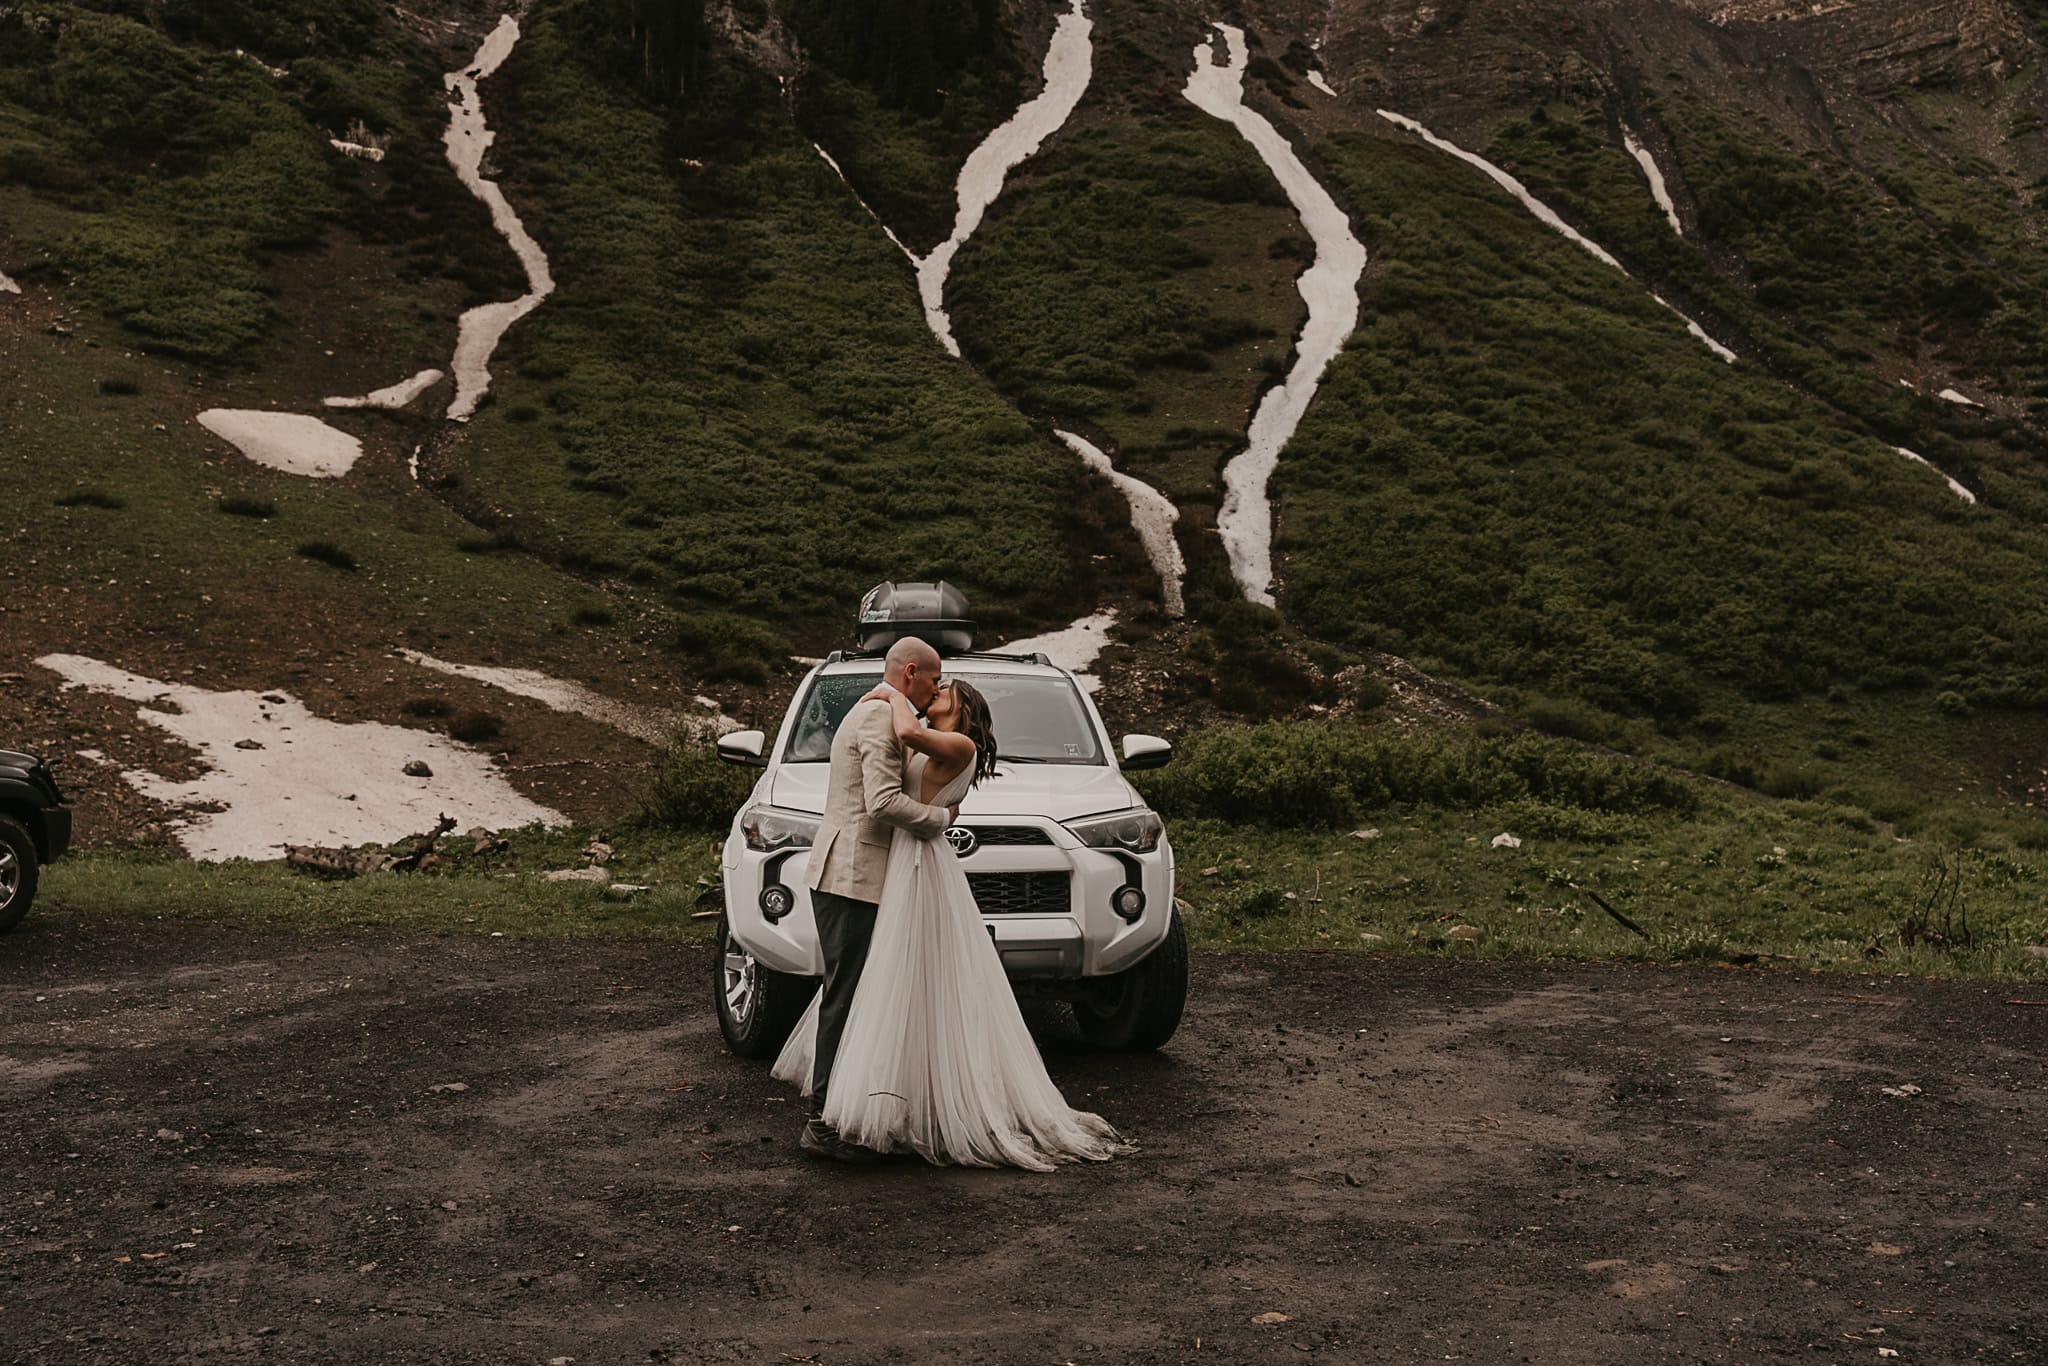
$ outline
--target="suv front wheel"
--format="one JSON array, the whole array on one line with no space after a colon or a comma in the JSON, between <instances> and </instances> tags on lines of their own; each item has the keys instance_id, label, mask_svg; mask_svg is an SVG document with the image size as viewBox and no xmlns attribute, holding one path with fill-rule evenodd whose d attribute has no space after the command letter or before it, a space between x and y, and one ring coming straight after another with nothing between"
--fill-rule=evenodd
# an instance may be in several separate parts
<instances>
[{"instance_id":1,"label":"suv front wheel","mask_svg":"<svg viewBox=\"0 0 2048 1366\"><path fill-rule=\"evenodd\" d=\"M1141 962L1119 974L1094 981L1071 1005L1083 1038L1096 1047L1119 1051L1140 1051L1160 1048L1174 1035L1183 1014L1188 988L1188 949L1178 909L1171 911L1168 932L1156 949Z\"/></svg>"},{"instance_id":2,"label":"suv front wheel","mask_svg":"<svg viewBox=\"0 0 2048 1366\"><path fill-rule=\"evenodd\" d=\"M721 915L717 923L711 971L713 992L721 1033L734 1054L749 1058L773 1058L781 1049L817 986L813 979L785 974L764 966L731 937L725 915Z\"/></svg>"},{"instance_id":3,"label":"suv front wheel","mask_svg":"<svg viewBox=\"0 0 2048 1366\"><path fill-rule=\"evenodd\" d=\"M35 896L39 875L39 863L35 844L28 830L12 817L0 815L0 934L13 929L27 914Z\"/></svg>"}]
</instances>

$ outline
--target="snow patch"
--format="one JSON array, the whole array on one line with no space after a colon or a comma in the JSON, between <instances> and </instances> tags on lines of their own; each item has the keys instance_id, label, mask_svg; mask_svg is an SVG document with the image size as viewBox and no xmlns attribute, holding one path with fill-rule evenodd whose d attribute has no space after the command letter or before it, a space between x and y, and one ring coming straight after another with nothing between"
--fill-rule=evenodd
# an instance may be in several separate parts
<instances>
[{"instance_id":1,"label":"snow patch","mask_svg":"<svg viewBox=\"0 0 2048 1366\"><path fill-rule=\"evenodd\" d=\"M196 420L209 431L230 443L255 463L284 472L318 478L337 478L345 475L362 455L361 441L311 416L270 411L213 409L198 413Z\"/></svg>"},{"instance_id":2,"label":"snow patch","mask_svg":"<svg viewBox=\"0 0 2048 1366\"><path fill-rule=\"evenodd\" d=\"M1215 24L1227 48L1227 64L1217 65L1213 42L1195 48L1195 67L1182 94L1205 112L1232 124L1260 155L1284 189L1316 247L1315 261L1296 281L1309 312L1295 346L1295 362L1284 381L1266 392L1248 424L1246 449L1230 459L1224 470L1225 496L1216 521L1239 586L1248 600L1273 606L1271 557L1273 526L1267 488L1282 449L1297 428L1317 390L1322 374L1356 325L1359 311L1357 286L1367 258L1344 213L1270 122L1244 105L1242 82L1249 54L1241 28Z\"/></svg>"},{"instance_id":3,"label":"snow patch","mask_svg":"<svg viewBox=\"0 0 2048 1366\"><path fill-rule=\"evenodd\" d=\"M1642 143L1633 130L1623 124L1622 129L1625 148L1642 170L1649 185L1653 198L1663 212L1675 236L1684 238L1684 230L1662 172L1651 151Z\"/></svg>"},{"instance_id":4,"label":"snow patch","mask_svg":"<svg viewBox=\"0 0 2048 1366\"><path fill-rule=\"evenodd\" d=\"M459 321L457 342L452 368L456 377L456 394L446 414L451 421L467 421L489 388L489 361L506 329L535 308L555 288L545 253L528 233L496 183L482 176L482 159L496 137L486 123L477 85L498 69L520 37L519 25L507 14L480 45L470 66L444 75L444 86L450 93L450 122L444 138L447 157L463 184L489 207L494 224L506 239L525 269L530 292L514 300L481 305L464 312Z\"/></svg>"},{"instance_id":5,"label":"snow patch","mask_svg":"<svg viewBox=\"0 0 2048 1366\"><path fill-rule=\"evenodd\" d=\"M1083 0L1072 0L1071 10L1059 19L1043 64L1044 89L993 132L966 159L956 183L957 216L950 236L917 264L918 285L928 325L949 355L961 356L944 307L945 286L952 262L1003 188L1008 171L1036 152L1044 140L1064 124L1088 87L1092 69L1091 22L1084 13Z\"/></svg>"},{"instance_id":6,"label":"snow patch","mask_svg":"<svg viewBox=\"0 0 2048 1366\"><path fill-rule=\"evenodd\" d=\"M1325 94L1334 98L1338 93L1331 87L1323 73L1319 70L1312 70L1307 73L1306 80L1311 86Z\"/></svg>"},{"instance_id":7,"label":"snow patch","mask_svg":"<svg viewBox=\"0 0 2048 1366\"><path fill-rule=\"evenodd\" d=\"M1907 448L1901 447L1893 447L1897 452L1911 460L1923 465L1940 475L1952 493L1967 503L1974 506L1978 501L1976 495L1964 485L1935 466L1923 456Z\"/></svg>"},{"instance_id":8,"label":"snow patch","mask_svg":"<svg viewBox=\"0 0 2048 1366\"><path fill-rule=\"evenodd\" d=\"M146 797L177 806L209 805L222 808L186 816L174 824L174 835L193 859L278 859L287 843L341 846L390 841L429 828L446 812L464 828L567 824L563 815L522 797L487 755L430 732L376 723L341 723L318 717L286 693L212 690L154 680L88 657L55 653L34 661L75 686L141 703L169 704L172 710L143 706L138 717L197 750L208 771L184 783L141 770L123 771L123 780ZM415 758L430 765L434 777L423 780L403 774L404 765Z\"/></svg>"},{"instance_id":9,"label":"snow patch","mask_svg":"<svg viewBox=\"0 0 2048 1366\"><path fill-rule=\"evenodd\" d=\"M454 663L405 648L398 653L411 663L436 672L481 683L543 704L556 711L585 717L652 744L664 744L680 731L694 738L724 734L739 728L739 724L716 710L717 702L709 700L712 716L689 715L662 708L610 699L578 683L556 679L532 669Z\"/></svg>"},{"instance_id":10,"label":"snow patch","mask_svg":"<svg viewBox=\"0 0 2048 1366\"><path fill-rule=\"evenodd\" d=\"M1479 169L1519 201L1532 215L1598 260L1625 275L1630 274L1615 257L1572 227L1551 209L1533 196L1519 180L1493 163L1438 136L1414 119L1380 108L1380 117L1421 137L1431 145ZM1697 323L1652 290L1650 298L1679 318L1691 334L1724 362L1735 363L1736 353L1714 339Z\"/></svg>"},{"instance_id":11,"label":"snow patch","mask_svg":"<svg viewBox=\"0 0 2048 1366\"><path fill-rule=\"evenodd\" d=\"M1108 642L1108 633L1118 617L1114 609L1106 609L1074 622L1063 629L1038 636L1009 642L1002 647L1003 654L1043 652L1052 663L1073 673L1084 690L1092 693L1099 688L1099 680L1087 673Z\"/></svg>"},{"instance_id":12,"label":"snow patch","mask_svg":"<svg viewBox=\"0 0 2048 1366\"><path fill-rule=\"evenodd\" d=\"M438 369L428 368L406 380L356 397L329 397L323 400L324 405L331 408L348 409L365 408L402 409L443 378L445 373Z\"/></svg>"},{"instance_id":13,"label":"snow patch","mask_svg":"<svg viewBox=\"0 0 2048 1366\"><path fill-rule=\"evenodd\" d=\"M0 293L20 294L22 291L20 286L3 272L0 272Z\"/></svg>"},{"instance_id":14,"label":"snow patch","mask_svg":"<svg viewBox=\"0 0 2048 1366\"><path fill-rule=\"evenodd\" d=\"M1937 397L1950 403L1973 408L1983 408L1982 404L1953 387L1941 390Z\"/></svg>"},{"instance_id":15,"label":"snow patch","mask_svg":"<svg viewBox=\"0 0 2048 1366\"><path fill-rule=\"evenodd\" d=\"M337 138L330 138L330 144L334 149L351 158L379 162L384 159L385 149Z\"/></svg>"},{"instance_id":16,"label":"snow patch","mask_svg":"<svg viewBox=\"0 0 2048 1366\"><path fill-rule=\"evenodd\" d=\"M1185 611L1182 585L1185 574L1185 562L1173 530L1179 514L1174 504L1156 489L1133 476L1116 469L1107 454L1081 436L1056 428L1055 435L1079 456L1088 467L1104 475L1125 496L1130 507L1133 526L1148 557L1161 580L1165 610L1170 617L1181 618Z\"/></svg>"}]
</instances>

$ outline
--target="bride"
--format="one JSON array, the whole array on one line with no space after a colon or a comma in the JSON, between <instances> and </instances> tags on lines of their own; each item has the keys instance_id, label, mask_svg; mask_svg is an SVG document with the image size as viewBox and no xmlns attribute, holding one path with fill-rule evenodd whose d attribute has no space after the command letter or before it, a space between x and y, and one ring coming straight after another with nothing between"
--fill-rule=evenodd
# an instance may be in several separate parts
<instances>
[{"instance_id":1,"label":"bride","mask_svg":"<svg viewBox=\"0 0 2048 1366\"><path fill-rule=\"evenodd\" d=\"M1041 1171L1075 1160L1103 1160L1135 1150L1095 1114L1069 1109L1044 1068L954 852L941 836L925 838L895 829L874 934L841 1039L822 1118L847 1140L881 1152L913 1152L937 1164L1010 1165ZM885 686L866 695L891 702L898 737L911 753L904 788L929 805L949 806L994 771L997 749L987 702L968 682L953 680L938 685L923 728L905 696ZM773 1076L809 1088L820 1006L815 997L774 1065Z\"/></svg>"}]
</instances>

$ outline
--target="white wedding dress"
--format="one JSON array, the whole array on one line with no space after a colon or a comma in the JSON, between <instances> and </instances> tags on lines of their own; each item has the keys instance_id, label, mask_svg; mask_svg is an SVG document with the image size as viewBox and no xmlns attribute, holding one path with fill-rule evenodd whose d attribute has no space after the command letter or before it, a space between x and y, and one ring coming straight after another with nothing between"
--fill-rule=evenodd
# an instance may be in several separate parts
<instances>
[{"instance_id":1,"label":"white wedding dress","mask_svg":"<svg viewBox=\"0 0 2048 1366\"><path fill-rule=\"evenodd\" d=\"M955 855L943 837L922 838L895 830L871 945L834 1061L823 1118L850 1141L885 1152L915 1152L933 1163L984 1166L1010 1165L1046 1172L1063 1162L1106 1159L1135 1150L1100 1116L1070 1109L1047 1074ZM810 1091L820 1000L815 996L774 1065L773 1076ZM930 802L950 806L966 793L974 766L970 766ZM920 791L926 756L919 754L907 767L905 790Z\"/></svg>"}]
</instances>

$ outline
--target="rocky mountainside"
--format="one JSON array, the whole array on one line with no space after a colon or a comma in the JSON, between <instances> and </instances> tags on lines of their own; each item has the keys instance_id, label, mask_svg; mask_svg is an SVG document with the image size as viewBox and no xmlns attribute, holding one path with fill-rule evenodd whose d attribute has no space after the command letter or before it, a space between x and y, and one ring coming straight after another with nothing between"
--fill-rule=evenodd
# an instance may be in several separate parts
<instances>
[{"instance_id":1,"label":"rocky mountainside","mask_svg":"<svg viewBox=\"0 0 2048 1366\"><path fill-rule=\"evenodd\" d=\"M1173 730L1222 718L1345 713L1422 725L1532 726L1769 790L1894 815L1931 788L1999 806L2028 801L2048 742L2048 332L2046 15L2030 0L1631 0L1627 2L1043 0L964 6L897 0L537 0L507 16L475 0L403 6L12 0L0 4L0 274L0 467L7 504L0 737L101 756L73 768L126 840L166 815L115 774L191 763L144 715L36 660L85 656L150 681L292 695L326 716L444 730L459 711L494 723L526 794L572 816L622 810L649 751L615 724L480 680L486 667L518 667L661 711L771 721L803 658L844 643L853 598L879 578L948 578L966 587L994 641L1073 631L1114 724Z\"/></svg>"}]
</instances>

